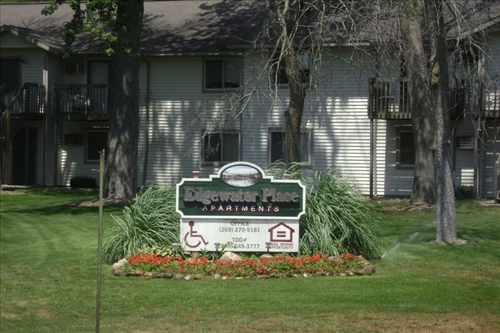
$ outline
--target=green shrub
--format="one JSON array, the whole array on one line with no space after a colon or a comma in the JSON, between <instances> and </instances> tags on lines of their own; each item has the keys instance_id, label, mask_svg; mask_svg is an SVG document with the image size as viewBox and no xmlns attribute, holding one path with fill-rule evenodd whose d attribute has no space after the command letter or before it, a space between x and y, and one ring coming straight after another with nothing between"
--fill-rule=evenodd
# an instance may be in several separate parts
<instances>
[{"instance_id":1,"label":"green shrub","mask_svg":"<svg viewBox=\"0 0 500 333\"><path fill-rule=\"evenodd\" d=\"M378 235L378 224L372 213L374 209L373 205L360 193L351 180L330 170L323 172L316 172L313 178L305 179L308 188L306 208L306 214L301 217L301 252L308 253L311 241L316 242L316 250L322 253L332 255L338 255L342 253L352 253L358 255L362 255L366 258L375 258L381 254L383 244Z\"/></svg>"},{"instance_id":2,"label":"green shrub","mask_svg":"<svg viewBox=\"0 0 500 333\"><path fill-rule=\"evenodd\" d=\"M457 186L459 187L455 187L455 197L457 200L474 199L474 188L471 186Z\"/></svg>"},{"instance_id":3,"label":"green shrub","mask_svg":"<svg viewBox=\"0 0 500 333\"><path fill-rule=\"evenodd\" d=\"M162 248L173 243L179 243L180 223L180 217L175 211L176 194L175 187L163 185L154 185L144 189L137 194L135 202L124 208L120 216L112 216L115 223L111 230L111 235L103 241L103 261L109 264L111 264L130 255L139 253L146 249L158 247Z\"/></svg>"},{"instance_id":4,"label":"green shrub","mask_svg":"<svg viewBox=\"0 0 500 333\"><path fill-rule=\"evenodd\" d=\"M97 183L96 179L89 176L75 176L70 179L70 187L73 188L97 188Z\"/></svg>"}]
</instances>

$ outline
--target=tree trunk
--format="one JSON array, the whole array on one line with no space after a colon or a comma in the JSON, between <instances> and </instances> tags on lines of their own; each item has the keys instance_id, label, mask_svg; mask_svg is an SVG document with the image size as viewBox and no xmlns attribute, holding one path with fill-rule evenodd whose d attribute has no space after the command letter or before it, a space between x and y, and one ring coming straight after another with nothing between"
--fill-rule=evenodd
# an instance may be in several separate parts
<instances>
[{"instance_id":1,"label":"tree trunk","mask_svg":"<svg viewBox=\"0 0 500 333\"><path fill-rule=\"evenodd\" d=\"M142 24L136 24L137 18L141 20L144 12L144 1L120 1L117 10L116 24L113 28L118 36L116 44L113 48L114 52L110 64L109 114L110 118L109 126L107 160L106 167L106 197L134 198L136 192L137 182L137 166L139 123L139 112L138 108L139 92L139 73L140 59L138 55Z\"/></svg>"},{"instance_id":2,"label":"tree trunk","mask_svg":"<svg viewBox=\"0 0 500 333\"><path fill-rule=\"evenodd\" d=\"M457 242L456 216L455 205L454 188L452 178L451 156L450 113L448 105L449 84L447 50L445 36L445 30L443 16L442 0L429 0L425 2L425 10L427 15L428 23L427 27L430 34L431 47L430 66L430 86L432 106L435 113L435 134L433 146L435 173L437 188L437 226L436 241L439 243L453 243Z\"/></svg>"},{"instance_id":3,"label":"tree trunk","mask_svg":"<svg viewBox=\"0 0 500 333\"><path fill-rule=\"evenodd\" d=\"M301 128L306 92L304 85L303 75L301 67L297 57L298 52L294 42L294 34L300 19L307 11L304 4L300 1L291 2L287 0L283 1L279 0L265 0L266 6L270 23L273 28L278 40L279 59L283 59L285 67L285 71L288 82L289 94L290 100L288 108L284 113L285 131L284 149L286 153L286 161L287 169L292 173L300 172L301 152Z\"/></svg>"},{"instance_id":4,"label":"tree trunk","mask_svg":"<svg viewBox=\"0 0 500 333\"><path fill-rule=\"evenodd\" d=\"M290 101L288 109L284 114L285 124L285 150L287 153L287 157L286 162L289 169L294 173L299 166L301 159L301 126L306 93L302 78L300 64L298 63L296 51L291 48L285 57L286 71L288 82Z\"/></svg>"},{"instance_id":5,"label":"tree trunk","mask_svg":"<svg viewBox=\"0 0 500 333\"><path fill-rule=\"evenodd\" d=\"M414 140L415 156L413 189L410 201L411 204L427 203L436 203L436 186L433 171L433 155L431 150L434 132L433 125L433 113L431 107L429 95L427 59L424 51L421 26L422 26L422 20L421 16L417 16L406 12L403 5L401 19L401 31L404 41L402 49L409 80L408 87L408 94L410 102Z\"/></svg>"}]
</instances>

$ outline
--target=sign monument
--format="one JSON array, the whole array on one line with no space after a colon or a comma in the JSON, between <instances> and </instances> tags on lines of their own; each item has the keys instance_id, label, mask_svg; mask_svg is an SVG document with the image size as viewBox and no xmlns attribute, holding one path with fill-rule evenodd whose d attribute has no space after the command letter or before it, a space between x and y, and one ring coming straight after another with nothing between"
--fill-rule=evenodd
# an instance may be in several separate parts
<instances>
[{"instance_id":1,"label":"sign monument","mask_svg":"<svg viewBox=\"0 0 500 333\"><path fill-rule=\"evenodd\" d=\"M217 251L219 246L229 250L244 252L299 252L299 220L301 215L305 213L305 187L297 180L275 180L270 176L265 176L263 170L256 165L245 162L234 162L221 168L217 175L211 175L208 179L192 178L184 178L176 187L176 210L181 216L180 234L183 248L188 251L198 251L202 250Z\"/></svg>"}]
</instances>

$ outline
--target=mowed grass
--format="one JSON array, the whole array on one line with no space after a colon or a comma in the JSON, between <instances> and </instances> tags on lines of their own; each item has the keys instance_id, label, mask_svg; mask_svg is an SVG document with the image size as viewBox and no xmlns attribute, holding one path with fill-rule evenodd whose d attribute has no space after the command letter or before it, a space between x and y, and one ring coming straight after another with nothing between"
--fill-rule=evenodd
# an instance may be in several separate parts
<instances>
[{"instance_id":1,"label":"mowed grass","mask_svg":"<svg viewBox=\"0 0 500 333\"><path fill-rule=\"evenodd\" d=\"M386 253L380 261L376 261L377 271L375 275L363 277L321 277L254 280L218 280L186 281L113 277L109 264L103 266L100 332L425 332L500 332L500 207L483 206L479 201L458 201L457 208L459 237L468 240L470 244L458 246L443 246L430 243L435 238L434 211L403 212L379 210L378 217L381 221L382 236L386 242ZM28 195L1 194L0 257L1 291L0 332L94 332L96 324L97 248L98 208L70 205L76 201L97 199L97 193L84 191L31 189L17 191ZM120 207L104 207L105 234L113 222L110 215L122 212Z\"/></svg>"}]
</instances>

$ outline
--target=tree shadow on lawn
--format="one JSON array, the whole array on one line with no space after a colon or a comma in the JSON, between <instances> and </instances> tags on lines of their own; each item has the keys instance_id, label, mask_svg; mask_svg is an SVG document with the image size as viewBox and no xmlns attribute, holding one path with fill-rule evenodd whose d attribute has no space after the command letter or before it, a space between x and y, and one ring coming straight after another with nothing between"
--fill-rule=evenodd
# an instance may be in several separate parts
<instances>
[{"instance_id":1,"label":"tree shadow on lawn","mask_svg":"<svg viewBox=\"0 0 500 333\"><path fill-rule=\"evenodd\" d=\"M63 202L65 203L49 203L43 206L39 205L35 205L27 206L22 208L14 209L9 209L6 213L30 214L35 215L45 215L43 216L56 215L66 214L73 215L78 215L92 213L99 214L99 207L93 206L89 207L85 206L74 205L74 203ZM120 214L124 206L116 204L106 206L103 210L104 214Z\"/></svg>"}]
</instances>

